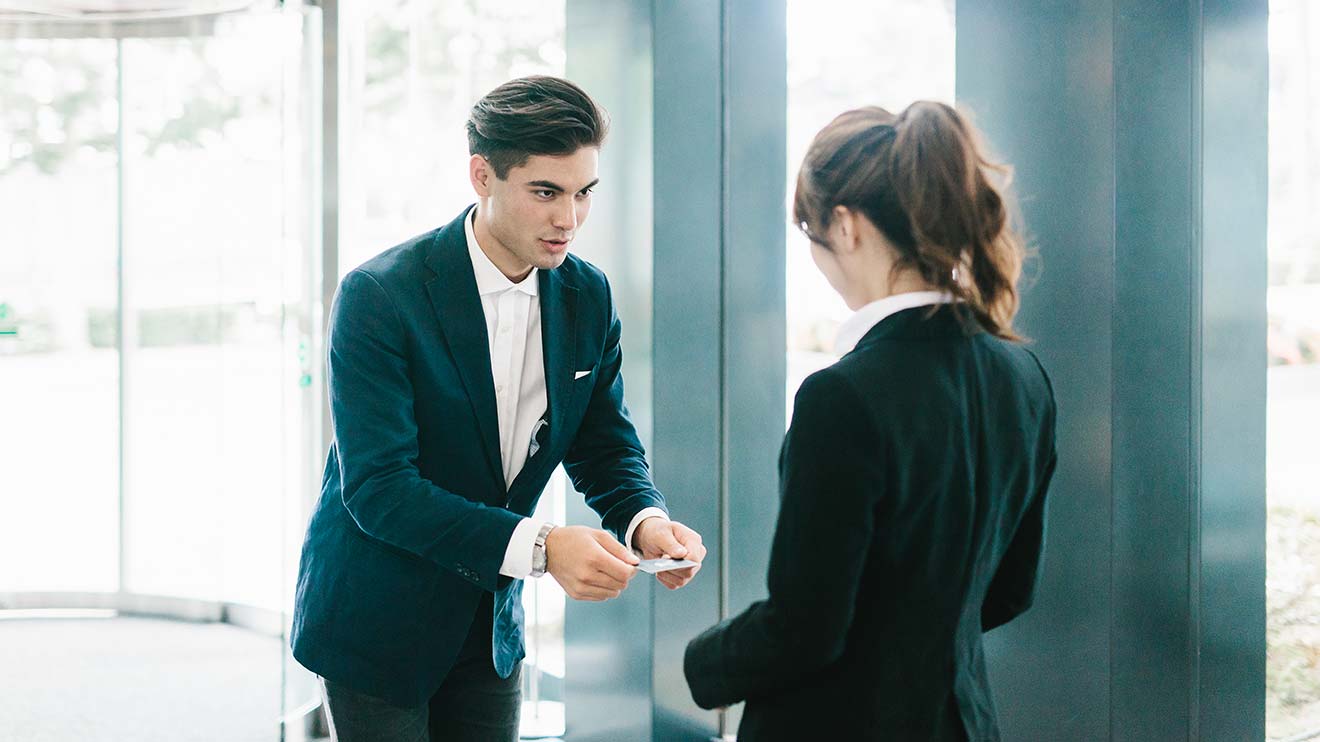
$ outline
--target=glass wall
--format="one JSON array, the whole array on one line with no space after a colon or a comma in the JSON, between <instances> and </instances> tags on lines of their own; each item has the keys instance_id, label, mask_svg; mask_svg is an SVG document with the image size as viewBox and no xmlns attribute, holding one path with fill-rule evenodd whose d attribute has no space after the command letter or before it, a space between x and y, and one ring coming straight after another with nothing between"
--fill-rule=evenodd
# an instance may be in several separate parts
<instances>
[{"instance_id":1,"label":"glass wall","mask_svg":"<svg viewBox=\"0 0 1320 742\"><path fill-rule=\"evenodd\" d=\"M208 698L242 686L259 696L260 712L239 720L262 739L279 739L282 615L291 600L293 558L301 538L302 495L314 486L320 460L318 332L317 172L312 154L319 143L319 15L297 3L254 3L242 12L157 17L146 11L82 22L73 8L60 17L12 14L0 18L0 352L0 580L1 607L94 608L240 624L248 639L233 639L239 629L161 629L189 642L196 663L230 652L224 667L157 662L144 682L172 682ZM141 725L186 715L188 711L141 700ZM73 713L49 720L52 729L88 723ZM89 674L106 669L88 653Z\"/></svg>"},{"instance_id":2,"label":"glass wall","mask_svg":"<svg viewBox=\"0 0 1320 742\"><path fill-rule=\"evenodd\" d=\"M787 0L788 56L787 215L791 215L791 206L799 166L814 135L843 111L869 105L880 106L896 114L915 100L954 101L955 36L953 0L899 0L887 3L858 3L852 0ZM787 404L790 414L794 394L806 376L838 360L833 346L837 327L851 313L812 263L808 242L787 218Z\"/></svg>"},{"instance_id":3,"label":"glass wall","mask_svg":"<svg viewBox=\"0 0 1320 742\"><path fill-rule=\"evenodd\" d=\"M308 485L300 454L301 379L299 317L311 308L302 295L301 273L307 270L297 233L286 230L285 210L298 207L284 188L300 174L287 171L286 149L302 147L303 133L285 125L283 76L285 41L302 35L276 15L233 18L206 37L123 40L123 236L125 591L251 604L278 612L281 607L282 520L287 484Z\"/></svg>"},{"instance_id":4,"label":"glass wall","mask_svg":"<svg viewBox=\"0 0 1320 742\"><path fill-rule=\"evenodd\" d=\"M1320 472L1314 455L1320 437L1320 209L1320 146L1315 133L1320 125L1320 9L1306 0L1276 0L1270 4L1270 129L1268 342L1267 437L1268 542L1267 563L1268 662L1267 671L1267 732L1271 739L1299 738L1320 730Z\"/></svg>"},{"instance_id":5,"label":"glass wall","mask_svg":"<svg viewBox=\"0 0 1320 742\"><path fill-rule=\"evenodd\" d=\"M119 357L116 347L117 267L117 42L105 39L0 39L0 301L0 512L0 591L114 591L118 589L119 441Z\"/></svg>"},{"instance_id":6,"label":"glass wall","mask_svg":"<svg viewBox=\"0 0 1320 742\"><path fill-rule=\"evenodd\" d=\"M220 19L205 35L74 39L17 39L2 45L4 129L0 129L0 218L6 225L5 249L0 252L0 349L5 415L1 496L6 513L0 590L124 591L247 603L279 611L283 496L292 481L300 487L301 395L312 395L302 360L310 335L297 329L308 321L310 175L305 156L308 118L297 102L304 93L278 71L301 71L301 15L270 12ZM120 565L121 454L124 540Z\"/></svg>"}]
</instances>

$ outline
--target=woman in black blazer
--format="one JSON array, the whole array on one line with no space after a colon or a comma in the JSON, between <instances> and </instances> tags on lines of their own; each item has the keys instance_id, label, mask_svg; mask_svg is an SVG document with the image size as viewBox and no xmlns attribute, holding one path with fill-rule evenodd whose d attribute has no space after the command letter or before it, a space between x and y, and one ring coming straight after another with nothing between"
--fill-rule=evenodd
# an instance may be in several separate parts
<instances>
[{"instance_id":1,"label":"woman in black blazer","mask_svg":"<svg viewBox=\"0 0 1320 742\"><path fill-rule=\"evenodd\" d=\"M685 671L695 701L706 709L747 701L738 736L740 742L775 740L999 740L986 669L981 634L1013 619L1031 605L1043 549L1045 496L1055 463L1055 404L1045 371L1013 330L1023 245L1008 223L1006 203L971 125L948 105L919 101L897 116L875 107L840 115L816 136L799 173L794 210L817 265L856 314L840 329L841 359L802 383L780 457L781 504L768 573L769 597L694 639L686 650Z\"/></svg>"}]
</instances>

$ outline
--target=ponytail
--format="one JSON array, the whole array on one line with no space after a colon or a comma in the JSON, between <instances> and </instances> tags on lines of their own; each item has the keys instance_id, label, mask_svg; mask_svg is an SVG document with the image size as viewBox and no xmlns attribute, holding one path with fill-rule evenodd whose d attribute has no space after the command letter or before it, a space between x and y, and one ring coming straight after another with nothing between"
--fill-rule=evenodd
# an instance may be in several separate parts
<instances>
[{"instance_id":1,"label":"ponytail","mask_svg":"<svg viewBox=\"0 0 1320 742\"><path fill-rule=\"evenodd\" d=\"M920 100L896 117L880 108L856 109L838 117L815 137L799 174L794 209L797 222L810 239L821 244L833 206L841 205L860 211L883 233L899 254L894 270L913 269L929 284L958 298L964 320L1006 340L1022 341L1011 326L1019 305L1017 287L1024 256L1023 241L1010 226L1006 198L992 181L997 176L1006 181L1009 169L987 160L974 128L952 106Z\"/></svg>"}]
</instances>

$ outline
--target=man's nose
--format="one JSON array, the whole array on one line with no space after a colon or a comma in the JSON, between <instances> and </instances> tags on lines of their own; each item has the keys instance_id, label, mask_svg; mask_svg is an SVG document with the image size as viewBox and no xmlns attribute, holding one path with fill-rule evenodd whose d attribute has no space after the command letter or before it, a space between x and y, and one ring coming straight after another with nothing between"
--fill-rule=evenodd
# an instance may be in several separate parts
<instances>
[{"instance_id":1,"label":"man's nose","mask_svg":"<svg viewBox=\"0 0 1320 742\"><path fill-rule=\"evenodd\" d=\"M576 204L569 198L567 205L558 209L554 215L553 226L558 229L565 232L570 233L574 231L577 225L577 221Z\"/></svg>"}]
</instances>

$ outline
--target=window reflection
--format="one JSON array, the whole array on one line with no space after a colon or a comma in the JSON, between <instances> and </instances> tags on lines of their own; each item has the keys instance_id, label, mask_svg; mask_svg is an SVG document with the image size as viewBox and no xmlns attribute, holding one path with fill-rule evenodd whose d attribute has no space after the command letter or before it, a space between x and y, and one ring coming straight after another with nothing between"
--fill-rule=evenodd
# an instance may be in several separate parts
<instances>
[{"instance_id":1,"label":"window reflection","mask_svg":"<svg viewBox=\"0 0 1320 742\"><path fill-rule=\"evenodd\" d=\"M1308 0L1277 0L1270 4L1269 189L1269 248L1267 412L1267 734L1271 739L1308 738L1320 730L1320 470L1315 465L1315 443L1320 432L1320 222L1315 205L1320 201L1320 146L1313 135L1320 123L1320 11Z\"/></svg>"},{"instance_id":2,"label":"window reflection","mask_svg":"<svg viewBox=\"0 0 1320 742\"><path fill-rule=\"evenodd\" d=\"M186 39L132 39L124 41L124 294L126 590L245 603L278 610L281 604L281 526L284 467L297 456L284 448L284 433L298 423L280 424L285 392L297 389L295 371L286 367L283 232L281 78L263 71L281 69L279 26L265 18L226 25L215 36Z\"/></svg>"},{"instance_id":3,"label":"window reflection","mask_svg":"<svg viewBox=\"0 0 1320 742\"><path fill-rule=\"evenodd\" d=\"M954 100L955 41L953 0L896 0L884 3L860 3L853 0L787 0L788 109L787 118L788 168L787 211L790 215L798 168L813 137L827 123L845 110L875 104L896 113L916 99ZM792 401L797 388L808 375L835 362L834 341L836 328L851 313L812 263L808 242L792 224L787 229L787 420L791 420Z\"/></svg>"},{"instance_id":4,"label":"window reflection","mask_svg":"<svg viewBox=\"0 0 1320 742\"><path fill-rule=\"evenodd\" d=\"M116 347L116 49L113 40L0 40L0 207L0 460L0 591L115 591L118 587L119 359Z\"/></svg>"}]
</instances>

